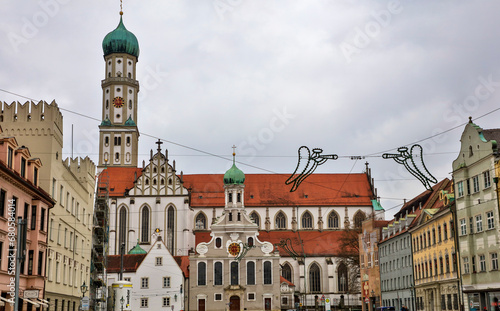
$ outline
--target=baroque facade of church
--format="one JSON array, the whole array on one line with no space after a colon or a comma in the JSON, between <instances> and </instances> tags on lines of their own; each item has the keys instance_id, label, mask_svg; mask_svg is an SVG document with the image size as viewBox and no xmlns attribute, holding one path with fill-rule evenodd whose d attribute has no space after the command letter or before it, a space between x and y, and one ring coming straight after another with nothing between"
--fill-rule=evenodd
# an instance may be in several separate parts
<instances>
[{"instance_id":1,"label":"baroque facade of church","mask_svg":"<svg viewBox=\"0 0 500 311\"><path fill-rule=\"evenodd\" d=\"M191 263L191 285L199 281L198 264L205 262L205 281L210 294L185 291L183 296L188 310L209 310L215 302L236 305L249 310L292 308L298 304L313 306L321 303L321 298L331 298L333 304L360 305L360 298L350 281L350 271L340 258L344 250L340 247L345 229L360 228L363 220L372 215L384 219L383 210L379 204L368 164L365 172L350 174L313 174L293 193L285 183L288 174L246 174L244 184L236 186L225 183L223 174L185 174L177 172L175 161L170 159L166 150L162 150L160 140L155 151L151 150L149 160L137 166L139 133L137 124L139 83L135 78L139 47L136 37L126 29L121 18L119 26L104 39L103 48L106 65L106 76L103 82L102 122L100 126L99 168L109 174L110 237L109 255L118 255L123 243L126 252L138 244L148 252L160 234L172 256L189 256L196 264ZM248 283L247 275L250 258L257 258L254 268L264 274L270 261L272 284L269 284L268 296L252 296L250 291L253 285ZM240 255L228 253L228 245L239 245L241 252L249 243L250 237L253 245L261 247L249 249L247 255L236 264L234 259ZM223 274L223 290L213 283ZM233 213L230 201L242 203L235 208L240 210ZM255 274L262 287L268 278ZM238 284L233 284L230 276L238 274Z\"/></svg>"}]
</instances>

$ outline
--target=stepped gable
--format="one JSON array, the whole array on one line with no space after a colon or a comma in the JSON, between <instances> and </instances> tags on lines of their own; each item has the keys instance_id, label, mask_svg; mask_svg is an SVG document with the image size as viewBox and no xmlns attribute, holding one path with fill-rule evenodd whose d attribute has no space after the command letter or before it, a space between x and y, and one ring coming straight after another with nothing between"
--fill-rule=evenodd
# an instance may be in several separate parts
<instances>
[{"instance_id":1,"label":"stepped gable","mask_svg":"<svg viewBox=\"0 0 500 311\"><path fill-rule=\"evenodd\" d=\"M337 256L343 252L340 248L341 241L344 237L344 230L324 231L320 232L315 230L307 231L300 231L300 240L299 237L299 233L289 230L277 230L275 231L259 231L258 239L261 241L266 241L271 243L274 245L280 243L282 239L290 239L293 248L299 257L303 257L305 252L306 257ZM200 232L195 232L196 245L202 242L208 243L211 239L210 232ZM289 253L279 247L279 253L281 257L291 257Z\"/></svg>"},{"instance_id":2,"label":"stepped gable","mask_svg":"<svg viewBox=\"0 0 500 311\"><path fill-rule=\"evenodd\" d=\"M114 197L119 197L124 196L126 191L134 187L135 177L137 174L137 178L142 175L142 169L133 167L109 167L104 170L109 174L110 185L109 183L109 196Z\"/></svg>"},{"instance_id":3,"label":"stepped gable","mask_svg":"<svg viewBox=\"0 0 500 311\"><path fill-rule=\"evenodd\" d=\"M290 192L291 186L284 183L289 178L289 174L245 174L245 207L289 206L296 205L304 206L327 205L362 206L372 206L372 195L371 186L366 174L360 173L358 174L312 174L305 180L295 192ZM224 174L199 174L197 175L184 175L184 185L191 193L191 207L210 207L225 206L224 197L223 180Z\"/></svg>"}]
</instances>

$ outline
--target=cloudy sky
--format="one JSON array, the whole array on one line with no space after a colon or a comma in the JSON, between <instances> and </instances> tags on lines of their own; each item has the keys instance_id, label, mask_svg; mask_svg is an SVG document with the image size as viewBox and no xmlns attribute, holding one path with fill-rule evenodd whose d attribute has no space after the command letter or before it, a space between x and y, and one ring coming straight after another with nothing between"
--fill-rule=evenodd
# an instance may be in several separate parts
<instances>
[{"instance_id":1,"label":"cloudy sky","mask_svg":"<svg viewBox=\"0 0 500 311\"><path fill-rule=\"evenodd\" d=\"M437 179L450 178L451 162L458 156L460 135L470 115L483 128L500 128L500 42L500 1L468 1L258 0L124 0L124 25L137 36L141 49L137 69L141 88L139 99L140 160L147 159L158 138L163 140L171 158L184 173L222 173L230 166L231 146L236 144L238 165L245 173L293 173L297 162L297 150L301 145L324 148L324 154L338 154L340 159L318 166L317 173L360 173L369 161L381 201L389 217L400 208L404 198L410 199L426 189L394 161L381 159L382 152L396 152L398 147L419 142L424 148L424 159L430 171ZM88 155L97 162L99 121L101 117L102 97L101 80L105 77L101 39L119 23L120 1L85 0L41 0L37 1L3 1L0 22L0 100L4 102L35 100L56 101L64 113L65 154L71 155L71 124L75 129L73 154L80 156ZM366 157L351 161L350 156Z\"/></svg>"}]
</instances>

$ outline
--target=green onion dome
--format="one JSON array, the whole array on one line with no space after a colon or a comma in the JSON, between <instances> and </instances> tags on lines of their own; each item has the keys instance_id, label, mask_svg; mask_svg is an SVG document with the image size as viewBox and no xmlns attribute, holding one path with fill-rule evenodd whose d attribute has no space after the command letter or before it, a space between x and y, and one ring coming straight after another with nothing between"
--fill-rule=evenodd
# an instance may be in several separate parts
<instances>
[{"instance_id":1,"label":"green onion dome","mask_svg":"<svg viewBox=\"0 0 500 311\"><path fill-rule=\"evenodd\" d=\"M119 24L116 29L106 35L104 39L102 44L104 56L114 53L126 53L134 56L138 58L139 54L139 46L138 41L135 35L126 29L124 25L122 19L121 15Z\"/></svg>"},{"instance_id":2,"label":"green onion dome","mask_svg":"<svg viewBox=\"0 0 500 311\"><path fill-rule=\"evenodd\" d=\"M245 179L245 175L244 174L241 170L236 167L234 158L235 154L233 152L233 164L232 166L224 175L223 181L225 185L232 184L244 184Z\"/></svg>"},{"instance_id":3,"label":"green onion dome","mask_svg":"<svg viewBox=\"0 0 500 311\"><path fill-rule=\"evenodd\" d=\"M137 242L136 246L129 251L128 254L147 254L147 252L143 249L140 247L139 242Z\"/></svg>"}]
</instances>

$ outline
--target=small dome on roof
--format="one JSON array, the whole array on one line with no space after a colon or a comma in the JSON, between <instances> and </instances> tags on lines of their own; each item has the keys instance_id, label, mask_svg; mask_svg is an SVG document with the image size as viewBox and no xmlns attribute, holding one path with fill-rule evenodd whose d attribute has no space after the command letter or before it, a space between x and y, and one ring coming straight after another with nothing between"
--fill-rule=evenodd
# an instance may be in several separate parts
<instances>
[{"instance_id":1,"label":"small dome on roof","mask_svg":"<svg viewBox=\"0 0 500 311\"><path fill-rule=\"evenodd\" d=\"M225 185L232 184L244 184L245 179L245 175L244 174L240 169L236 167L235 162L235 153L233 153L233 164L232 166L224 175L223 181Z\"/></svg>"},{"instance_id":2,"label":"small dome on roof","mask_svg":"<svg viewBox=\"0 0 500 311\"><path fill-rule=\"evenodd\" d=\"M147 254L147 252L143 249L140 247L139 242L137 242L136 246L129 251L128 254Z\"/></svg>"}]
</instances>

